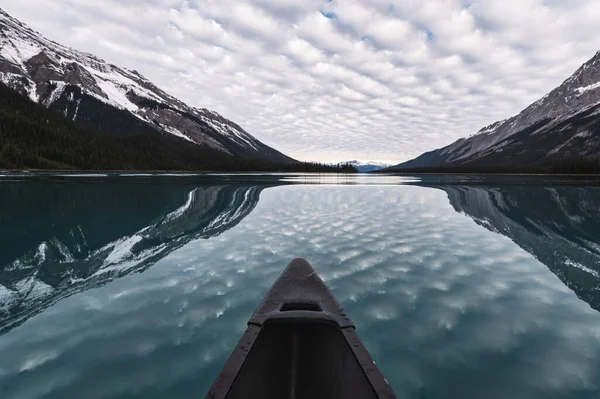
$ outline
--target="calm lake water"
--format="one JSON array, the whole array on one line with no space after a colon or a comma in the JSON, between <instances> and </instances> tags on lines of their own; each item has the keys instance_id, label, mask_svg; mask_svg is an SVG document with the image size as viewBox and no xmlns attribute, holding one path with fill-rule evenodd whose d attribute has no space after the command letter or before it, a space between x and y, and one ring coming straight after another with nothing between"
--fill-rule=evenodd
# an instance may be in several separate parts
<instances>
[{"instance_id":1,"label":"calm lake water","mask_svg":"<svg viewBox=\"0 0 600 399\"><path fill-rule=\"evenodd\" d=\"M0 175L0 399L63 398L202 398L243 333L247 320L285 266L295 257L307 258L351 316L365 345L400 398L599 398L600 390L600 189L583 181L577 185L556 179L506 178L412 178L388 176L258 175L132 176Z\"/></svg>"}]
</instances>

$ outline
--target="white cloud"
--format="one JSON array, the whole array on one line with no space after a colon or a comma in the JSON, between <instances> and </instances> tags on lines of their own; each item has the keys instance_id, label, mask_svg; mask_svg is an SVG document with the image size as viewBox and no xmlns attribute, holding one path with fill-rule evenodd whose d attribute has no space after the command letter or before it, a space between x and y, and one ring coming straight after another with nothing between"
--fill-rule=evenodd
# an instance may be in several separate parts
<instances>
[{"instance_id":1,"label":"white cloud","mask_svg":"<svg viewBox=\"0 0 600 399\"><path fill-rule=\"evenodd\" d=\"M61 43L96 54L109 62L138 70L161 87L190 104L214 109L236 122L263 141L298 159L332 161L356 158L398 162L469 135L492 122L511 116L552 89L600 49L595 33L600 22L600 3L594 0L395 0L158 0L104 1L68 0L5 0L1 7L46 36Z\"/></svg>"}]
</instances>

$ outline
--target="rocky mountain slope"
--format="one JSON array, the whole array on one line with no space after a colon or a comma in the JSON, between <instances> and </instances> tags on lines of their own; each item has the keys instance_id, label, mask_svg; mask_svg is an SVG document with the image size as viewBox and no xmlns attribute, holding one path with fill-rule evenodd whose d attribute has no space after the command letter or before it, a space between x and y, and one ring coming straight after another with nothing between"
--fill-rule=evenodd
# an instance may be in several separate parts
<instances>
[{"instance_id":1,"label":"rocky mountain slope","mask_svg":"<svg viewBox=\"0 0 600 399\"><path fill-rule=\"evenodd\" d=\"M114 134L125 135L152 127L158 131L168 133L186 140L191 144L220 151L236 157L260 158L275 162L294 162L290 158L259 141L236 124L213 111L191 107L160 89L137 72L109 64L95 56L66 47L47 39L0 9L0 81L35 101L60 112L69 118L94 130Z\"/></svg>"},{"instance_id":2,"label":"rocky mountain slope","mask_svg":"<svg viewBox=\"0 0 600 399\"><path fill-rule=\"evenodd\" d=\"M481 167L499 167L542 166L570 159L597 159L600 149L600 51L558 87L528 107L517 115L486 127L470 137L461 139L448 146L424 154L415 159L398 165L392 168L409 168L466 166Z\"/></svg>"}]
</instances>

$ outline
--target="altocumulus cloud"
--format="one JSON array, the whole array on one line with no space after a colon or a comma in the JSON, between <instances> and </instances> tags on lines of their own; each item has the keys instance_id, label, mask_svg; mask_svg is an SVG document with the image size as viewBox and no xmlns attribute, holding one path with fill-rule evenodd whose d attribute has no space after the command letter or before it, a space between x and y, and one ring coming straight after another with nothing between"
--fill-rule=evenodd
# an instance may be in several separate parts
<instances>
[{"instance_id":1,"label":"altocumulus cloud","mask_svg":"<svg viewBox=\"0 0 600 399\"><path fill-rule=\"evenodd\" d=\"M600 3L596 0L275 0L27 0L3 0L2 8L53 40L95 54L114 64L136 69L158 85L192 105L214 109L245 127L251 134L290 155L305 160L337 161L357 158L393 162L402 161L477 131L483 126L512 115L551 90L600 49L596 33L600 22Z\"/></svg>"}]
</instances>

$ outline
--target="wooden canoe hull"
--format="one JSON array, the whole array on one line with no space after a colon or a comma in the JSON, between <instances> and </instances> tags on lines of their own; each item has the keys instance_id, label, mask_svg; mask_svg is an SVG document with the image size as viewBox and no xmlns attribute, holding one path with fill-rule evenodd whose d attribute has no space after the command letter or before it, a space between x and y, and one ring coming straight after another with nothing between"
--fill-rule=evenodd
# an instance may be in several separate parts
<instances>
[{"instance_id":1,"label":"wooden canoe hull","mask_svg":"<svg viewBox=\"0 0 600 399\"><path fill-rule=\"evenodd\" d=\"M342 308L308 262L302 259L295 259L288 266L271 289L250 320L246 331L205 398L214 399L316 399L320 398L359 399L397 398L375 364L356 333L354 325Z\"/></svg>"}]
</instances>

